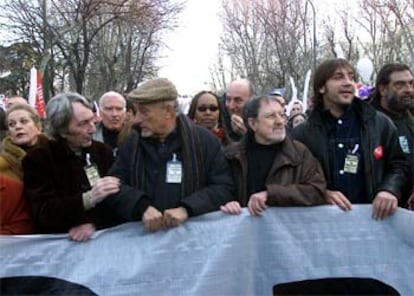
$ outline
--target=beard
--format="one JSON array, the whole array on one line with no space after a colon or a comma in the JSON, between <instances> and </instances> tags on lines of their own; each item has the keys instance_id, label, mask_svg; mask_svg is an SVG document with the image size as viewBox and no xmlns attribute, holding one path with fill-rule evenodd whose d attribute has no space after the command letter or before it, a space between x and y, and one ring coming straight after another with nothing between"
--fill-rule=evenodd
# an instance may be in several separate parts
<instances>
[{"instance_id":1,"label":"beard","mask_svg":"<svg viewBox=\"0 0 414 296\"><path fill-rule=\"evenodd\" d=\"M398 97L394 94L393 93L389 93L387 94L388 108L396 112L402 112L406 110L407 109L413 109L414 107L414 97L410 96L409 100L402 99L407 97Z\"/></svg>"},{"instance_id":2,"label":"beard","mask_svg":"<svg viewBox=\"0 0 414 296\"><path fill-rule=\"evenodd\" d=\"M154 136L154 133L152 131L148 130L141 130L141 137L146 138L150 138Z\"/></svg>"}]
</instances>

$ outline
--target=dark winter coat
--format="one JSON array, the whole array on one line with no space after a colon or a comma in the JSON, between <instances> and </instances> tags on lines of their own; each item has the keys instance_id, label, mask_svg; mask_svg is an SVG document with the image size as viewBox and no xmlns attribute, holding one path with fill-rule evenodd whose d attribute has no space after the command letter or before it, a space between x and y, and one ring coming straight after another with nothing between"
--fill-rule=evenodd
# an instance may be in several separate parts
<instances>
[{"instance_id":1,"label":"dark winter coat","mask_svg":"<svg viewBox=\"0 0 414 296\"><path fill-rule=\"evenodd\" d=\"M397 128L398 132L399 139L403 138L408 142L402 143L405 141L400 140L400 146L402 149L406 158L408 169L408 176L406 186L403 191L403 197L401 201L400 205L407 208L408 204L407 201L411 193L414 188L414 119L413 115L411 111L407 109L405 113L400 115L396 115L392 114L383 108L378 100L375 100L370 103L375 109L383 113L389 117L393 122Z\"/></svg>"},{"instance_id":2,"label":"dark winter coat","mask_svg":"<svg viewBox=\"0 0 414 296\"><path fill-rule=\"evenodd\" d=\"M120 216L128 220L140 220L144 211L151 205L160 210L182 206L186 208L190 216L200 215L209 212L218 210L221 205L232 199L233 185L229 166L223 155L220 142L210 131L194 124L184 115L180 115L177 119L177 127L173 133L169 135L163 144L158 143L159 149L165 151L159 154L155 148L157 144L153 139L141 138L138 130L134 131L124 144L120 147L118 156L109 174L120 178L122 183L120 192L110 197L108 201ZM167 184L165 180L166 166L173 153L177 154L177 158L182 164L183 175L181 184ZM151 173L152 181L147 177Z\"/></svg>"},{"instance_id":3,"label":"dark winter coat","mask_svg":"<svg viewBox=\"0 0 414 296\"><path fill-rule=\"evenodd\" d=\"M84 170L86 153L90 153L90 161L96 165L101 176L105 176L113 161L112 150L103 143L93 141L91 146L83 149L81 156L77 156L67 145L65 140L60 139L56 141L52 140L31 150L23 160L24 180L24 192L32 212L33 219L41 233L58 233L67 232L70 228L86 223L93 223L98 229L114 225L115 218L104 203L98 204L95 208L85 211L83 202L82 194L91 189L88 179Z\"/></svg>"},{"instance_id":4,"label":"dark winter coat","mask_svg":"<svg viewBox=\"0 0 414 296\"><path fill-rule=\"evenodd\" d=\"M325 204L325 197L326 183L321 166L318 161L302 143L293 140L288 137L280 144L280 151L277 153L265 182L268 195L267 205L271 206L308 206ZM245 137L241 142L235 143L225 149L225 156L229 159L232 169L234 181L236 188L235 200L239 201L242 206L246 206L248 202L249 196L247 196L247 179L248 165L247 156L248 142Z\"/></svg>"},{"instance_id":5,"label":"dark winter coat","mask_svg":"<svg viewBox=\"0 0 414 296\"><path fill-rule=\"evenodd\" d=\"M406 181L406 168L405 159L398 142L398 135L396 127L388 117L374 109L366 103L356 98L353 100L353 106L361 120L361 137L366 181L365 179L367 199L371 201L375 198L376 193L380 191L386 191L393 194L400 200L402 193L402 189ZM328 182L328 189L330 189L331 180L328 146L329 148L327 132L321 117L320 109L316 108L312 112L306 122L292 130L292 136L306 145L321 163Z\"/></svg>"}]
</instances>

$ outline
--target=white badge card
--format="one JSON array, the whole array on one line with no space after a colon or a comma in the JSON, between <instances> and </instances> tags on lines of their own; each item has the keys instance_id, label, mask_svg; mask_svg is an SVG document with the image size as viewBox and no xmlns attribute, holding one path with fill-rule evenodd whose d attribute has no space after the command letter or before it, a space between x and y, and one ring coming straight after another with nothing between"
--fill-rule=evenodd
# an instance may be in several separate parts
<instances>
[{"instance_id":1,"label":"white badge card","mask_svg":"<svg viewBox=\"0 0 414 296\"><path fill-rule=\"evenodd\" d=\"M354 174L356 174L358 169L358 162L359 160L357 155L356 154L357 150L358 152L359 144L356 144L352 151L346 155L344 167L344 172Z\"/></svg>"},{"instance_id":2,"label":"white badge card","mask_svg":"<svg viewBox=\"0 0 414 296\"><path fill-rule=\"evenodd\" d=\"M177 154L173 154L173 158L171 161L167 162L166 179L166 182L169 183L181 183L182 177L182 166L181 162L177 160L176 155Z\"/></svg>"},{"instance_id":3,"label":"white badge card","mask_svg":"<svg viewBox=\"0 0 414 296\"><path fill-rule=\"evenodd\" d=\"M84 169L87 176L89 182L92 188L94 186L100 177L99 173L96 166L94 165L88 165L90 166L85 166Z\"/></svg>"},{"instance_id":4,"label":"white badge card","mask_svg":"<svg viewBox=\"0 0 414 296\"><path fill-rule=\"evenodd\" d=\"M345 157L344 172L348 173L355 174L357 173L358 165L358 156L350 154L347 154L346 159Z\"/></svg>"},{"instance_id":5,"label":"white badge card","mask_svg":"<svg viewBox=\"0 0 414 296\"><path fill-rule=\"evenodd\" d=\"M399 136L399 140L400 146L402 150L405 154L410 154L410 149L408 141L406 137L407 136Z\"/></svg>"},{"instance_id":6,"label":"white badge card","mask_svg":"<svg viewBox=\"0 0 414 296\"><path fill-rule=\"evenodd\" d=\"M86 165L84 168L85 172L91 187L93 187L96 183L100 177L98 170L95 164L92 164L90 159L90 155L88 152L86 155Z\"/></svg>"}]
</instances>

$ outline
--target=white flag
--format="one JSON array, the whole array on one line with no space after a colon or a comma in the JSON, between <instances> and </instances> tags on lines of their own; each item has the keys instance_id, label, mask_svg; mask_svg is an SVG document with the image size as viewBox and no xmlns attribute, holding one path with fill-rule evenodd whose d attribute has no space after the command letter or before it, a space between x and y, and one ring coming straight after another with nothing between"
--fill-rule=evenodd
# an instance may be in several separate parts
<instances>
[{"instance_id":1,"label":"white flag","mask_svg":"<svg viewBox=\"0 0 414 296\"><path fill-rule=\"evenodd\" d=\"M32 67L30 71L30 81L29 96L28 100L31 107L35 108L36 97L37 89L37 69L34 67Z\"/></svg>"}]
</instances>

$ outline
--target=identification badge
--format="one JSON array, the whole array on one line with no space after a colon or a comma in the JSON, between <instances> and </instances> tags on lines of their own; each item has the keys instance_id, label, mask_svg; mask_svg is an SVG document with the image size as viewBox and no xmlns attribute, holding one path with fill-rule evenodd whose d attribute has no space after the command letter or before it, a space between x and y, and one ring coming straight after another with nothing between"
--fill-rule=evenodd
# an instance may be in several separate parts
<instances>
[{"instance_id":1,"label":"identification badge","mask_svg":"<svg viewBox=\"0 0 414 296\"><path fill-rule=\"evenodd\" d=\"M84 168L85 172L91 187L93 187L96 183L100 177L98 170L95 164L92 164L90 160L90 155L88 152L86 155L86 165Z\"/></svg>"},{"instance_id":2,"label":"identification badge","mask_svg":"<svg viewBox=\"0 0 414 296\"><path fill-rule=\"evenodd\" d=\"M112 150L114 158L116 158L118 153L119 148L117 147L115 148L112 149Z\"/></svg>"},{"instance_id":3,"label":"identification badge","mask_svg":"<svg viewBox=\"0 0 414 296\"><path fill-rule=\"evenodd\" d=\"M357 155L347 154L346 159L345 157L344 172L349 173L355 174L357 173L358 165L358 157Z\"/></svg>"},{"instance_id":4,"label":"identification badge","mask_svg":"<svg viewBox=\"0 0 414 296\"><path fill-rule=\"evenodd\" d=\"M177 160L176 155L177 154L173 154L173 159L167 163L166 178L166 182L169 183L181 183L182 177L182 166L181 162Z\"/></svg>"},{"instance_id":5,"label":"identification badge","mask_svg":"<svg viewBox=\"0 0 414 296\"><path fill-rule=\"evenodd\" d=\"M404 136L400 136L399 139L400 146L402 151L406 154L410 154L410 149L407 138Z\"/></svg>"}]
</instances>

